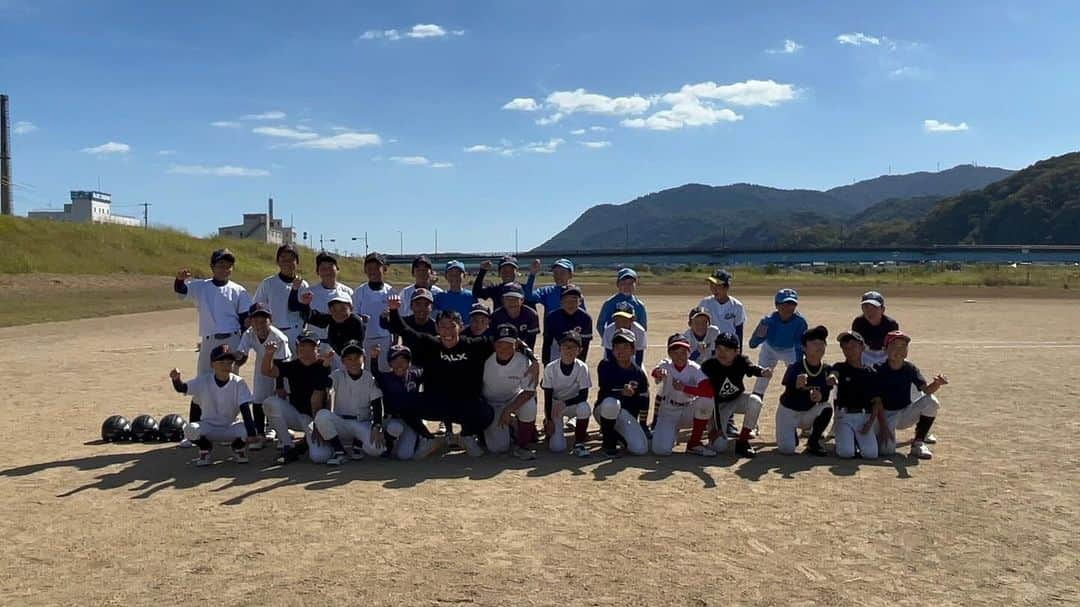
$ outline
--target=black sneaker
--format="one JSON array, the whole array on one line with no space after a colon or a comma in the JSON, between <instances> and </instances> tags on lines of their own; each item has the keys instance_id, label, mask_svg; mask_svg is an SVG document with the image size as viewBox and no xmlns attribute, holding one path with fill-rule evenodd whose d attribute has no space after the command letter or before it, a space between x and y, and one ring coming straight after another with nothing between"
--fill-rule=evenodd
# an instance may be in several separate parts
<instances>
[{"instance_id":1,"label":"black sneaker","mask_svg":"<svg viewBox=\"0 0 1080 607\"><path fill-rule=\"evenodd\" d=\"M300 455L295 447L287 447L282 449L282 454L276 460L278 464L284 465L299 460Z\"/></svg>"},{"instance_id":2,"label":"black sneaker","mask_svg":"<svg viewBox=\"0 0 1080 607\"><path fill-rule=\"evenodd\" d=\"M820 445L820 440L809 439L804 453L816 456L823 456L827 455L827 451Z\"/></svg>"},{"instance_id":3,"label":"black sneaker","mask_svg":"<svg viewBox=\"0 0 1080 607\"><path fill-rule=\"evenodd\" d=\"M738 456L749 458L754 458L757 454L755 449L750 444L748 441L736 441L735 451Z\"/></svg>"},{"instance_id":4,"label":"black sneaker","mask_svg":"<svg viewBox=\"0 0 1080 607\"><path fill-rule=\"evenodd\" d=\"M730 437L735 437L739 435L739 431L735 424L734 415L731 415L727 421L726 430L726 435Z\"/></svg>"},{"instance_id":5,"label":"black sneaker","mask_svg":"<svg viewBox=\"0 0 1080 607\"><path fill-rule=\"evenodd\" d=\"M618 447L612 446L610 447L605 447L603 451L606 456L610 457L615 458L619 457L619 452Z\"/></svg>"}]
</instances>

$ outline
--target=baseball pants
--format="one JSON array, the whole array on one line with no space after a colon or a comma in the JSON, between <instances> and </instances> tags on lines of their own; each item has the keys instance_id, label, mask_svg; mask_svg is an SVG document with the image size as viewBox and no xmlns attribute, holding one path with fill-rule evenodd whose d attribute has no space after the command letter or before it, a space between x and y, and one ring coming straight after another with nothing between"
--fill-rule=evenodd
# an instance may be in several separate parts
<instances>
[{"instance_id":1,"label":"baseball pants","mask_svg":"<svg viewBox=\"0 0 1080 607\"><path fill-rule=\"evenodd\" d=\"M775 369L778 363L782 362L789 366L796 362L796 354L794 348L783 350L776 350L767 343L760 344L760 350L758 363L762 368ZM771 377L759 377L755 382L752 392L763 397L771 381Z\"/></svg>"},{"instance_id":2,"label":"baseball pants","mask_svg":"<svg viewBox=\"0 0 1080 607\"><path fill-rule=\"evenodd\" d=\"M549 441L549 449L553 452L564 452L568 449L565 434L565 428L561 427L564 419L573 419L577 420L588 419L592 413L591 408L587 402L582 402L570 407L565 407L560 415L553 415L551 419L552 423L552 432Z\"/></svg>"},{"instance_id":3,"label":"baseball pants","mask_svg":"<svg viewBox=\"0 0 1080 607\"><path fill-rule=\"evenodd\" d=\"M825 410L830 408L829 403L825 402L819 402L808 411L796 411L781 405L777 407L775 426L777 449L782 454L794 454L798 443L798 430L811 430L815 421Z\"/></svg>"},{"instance_id":4,"label":"baseball pants","mask_svg":"<svg viewBox=\"0 0 1080 607\"><path fill-rule=\"evenodd\" d=\"M842 408L837 410L837 414L833 424L833 430L835 437L835 443L836 455L841 458L853 458L856 454L856 444L863 459L877 459L879 450L873 424L868 432L861 432L862 428L870 417L870 412L848 412Z\"/></svg>"},{"instance_id":5,"label":"baseball pants","mask_svg":"<svg viewBox=\"0 0 1080 607\"><path fill-rule=\"evenodd\" d=\"M197 375L201 375L212 371L210 356L213 349L220 345L228 345L232 351L237 352L241 338L241 333L237 331L222 339L211 336L204 337L199 348L197 363Z\"/></svg>"},{"instance_id":6,"label":"baseball pants","mask_svg":"<svg viewBox=\"0 0 1080 607\"><path fill-rule=\"evenodd\" d=\"M392 454L395 459L402 460L411 460L415 453L419 437L416 431L411 428L400 419L393 418L386 421L385 427L386 433L395 438Z\"/></svg>"},{"instance_id":7,"label":"baseball pants","mask_svg":"<svg viewBox=\"0 0 1080 607\"><path fill-rule=\"evenodd\" d=\"M886 421L893 437L891 440L880 442L878 451L882 455L891 455L895 453L896 447L895 435L897 430L914 427L922 416L935 418L941 405L936 397L931 395L923 395L903 409L885 412Z\"/></svg>"},{"instance_id":8,"label":"baseball pants","mask_svg":"<svg viewBox=\"0 0 1080 607\"><path fill-rule=\"evenodd\" d=\"M694 420L709 420L714 412L711 399L697 397L684 404L679 404L665 398L661 398L659 408L656 413L656 418L651 447L654 454L662 456L671 455L677 442L679 430L692 427Z\"/></svg>"},{"instance_id":9,"label":"baseball pants","mask_svg":"<svg viewBox=\"0 0 1080 607\"><path fill-rule=\"evenodd\" d=\"M371 456L380 456L386 448L376 448L373 443L372 421L345 417L326 409L322 409L315 414L314 424L322 438L328 441L334 438L338 437L344 445L351 445L355 439L362 443L364 453Z\"/></svg>"},{"instance_id":10,"label":"baseball pants","mask_svg":"<svg viewBox=\"0 0 1080 607\"><path fill-rule=\"evenodd\" d=\"M634 455L645 455L648 450L648 441L636 415L622 406L619 400L613 397L604 398L594 409L593 415L597 422L603 424L603 420L615 420L614 429L617 435L625 441L627 451Z\"/></svg>"},{"instance_id":11,"label":"baseball pants","mask_svg":"<svg viewBox=\"0 0 1080 607\"><path fill-rule=\"evenodd\" d=\"M504 453L509 451L511 442L511 425L499 426L498 422L503 410L512 401L500 402L487 402L493 410L493 420L484 431L484 438L487 449L493 453ZM521 406L514 415L517 421L524 424L535 424L538 409L537 402L534 397ZM515 423L511 420L510 424Z\"/></svg>"},{"instance_id":12,"label":"baseball pants","mask_svg":"<svg viewBox=\"0 0 1080 607\"><path fill-rule=\"evenodd\" d=\"M226 423L210 420L186 423L183 429L184 437L193 443L204 438L212 443L219 442L230 442L237 439L244 440L247 436L246 428L242 422L230 422Z\"/></svg>"},{"instance_id":13,"label":"baseball pants","mask_svg":"<svg viewBox=\"0 0 1080 607\"><path fill-rule=\"evenodd\" d=\"M275 431L278 438L283 444L288 445L291 437L290 430L303 431L309 450L309 454L312 460L321 459L323 463L333 455L332 450L328 443L317 441L314 436L314 427L312 417L301 413L288 401L276 396L272 396L263 401L263 408L269 424Z\"/></svg>"},{"instance_id":14,"label":"baseball pants","mask_svg":"<svg viewBox=\"0 0 1080 607\"><path fill-rule=\"evenodd\" d=\"M732 400L722 403L713 403L714 413L712 420L712 429L720 433L709 447L717 451L725 451L728 446L728 439L722 426L735 413L743 414L742 428L757 428L763 404L759 396L745 392Z\"/></svg>"}]
</instances>

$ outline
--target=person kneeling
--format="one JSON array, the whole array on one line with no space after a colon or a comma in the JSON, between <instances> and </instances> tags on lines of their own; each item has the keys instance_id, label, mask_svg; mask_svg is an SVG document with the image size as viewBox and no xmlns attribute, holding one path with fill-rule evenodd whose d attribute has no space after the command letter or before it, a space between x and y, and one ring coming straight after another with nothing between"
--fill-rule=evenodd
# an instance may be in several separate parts
<instances>
[{"instance_id":1,"label":"person kneeling","mask_svg":"<svg viewBox=\"0 0 1080 607\"><path fill-rule=\"evenodd\" d=\"M885 408L878 419L879 452L883 455L892 455L896 448L896 430L915 426L915 433L911 448L911 456L921 459L932 459L932 454L926 444L936 442L930 438L929 432L935 420L940 404L935 394L943 386L948 384L947 378L939 373L929 384L924 378L919 368L907 360L910 337L900 331L893 331L886 335L885 345L887 360L875 367L879 391ZM911 395L912 386L922 394L913 401Z\"/></svg>"},{"instance_id":2,"label":"person kneeling","mask_svg":"<svg viewBox=\"0 0 1080 607\"><path fill-rule=\"evenodd\" d=\"M652 377L659 386L659 405L652 441L652 452L656 455L665 456L671 454L677 441L680 428L692 428L686 450L688 454L710 457L717 453L703 444L702 439L713 412L712 402L705 398L688 394L683 390L687 386L697 386L707 379L697 363L689 360L691 349L689 341L681 334L673 334L668 339L668 358L661 361L652 371Z\"/></svg>"},{"instance_id":3,"label":"person kneeling","mask_svg":"<svg viewBox=\"0 0 1080 607\"><path fill-rule=\"evenodd\" d=\"M180 371L175 368L169 373L175 392L192 396L201 406L201 421L187 423L183 429L184 437L199 448L199 456L195 464L201 467L210 465L213 442L230 440L236 463L248 463L246 444L256 439L256 430L250 408L252 397L245 380L231 371L238 355L225 344L213 348L210 357L212 371L201 375L189 382L183 382ZM235 422L238 414L242 416L243 422Z\"/></svg>"},{"instance_id":4,"label":"person kneeling","mask_svg":"<svg viewBox=\"0 0 1080 607\"><path fill-rule=\"evenodd\" d=\"M314 425L323 439L329 443L334 451L324 461L330 465L339 465L345 462L346 456L355 460L363 459L364 455L381 456L385 450L382 422L383 415L382 394L371 371L365 371L365 354L362 343L356 339L345 343L341 352L342 367L331 372L330 376L333 388L333 400L332 409L323 408L317 411L314 417ZM312 460L323 459L312 450Z\"/></svg>"},{"instance_id":5,"label":"person kneeling","mask_svg":"<svg viewBox=\"0 0 1080 607\"><path fill-rule=\"evenodd\" d=\"M647 378L641 368L634 361L636 336L629 329L617 329L611 339L613 360L605 358L598 365L599 401L594 408L594 415L601 427L603 449L607 456L619 456L618 445L621 441L628 452L634 455L644 455L648 450L648 441L640 418L648 413L649 404Z\"/></svg>"},{"instance_id":6,"label":"person kneeling","mask_svg":"<svg viewBox=\"0 0 1080 607\"><path fill-rule=\"evenodd\" d=\"M278 463L286 464L298 459L302 452L309 451L313 460L317 458L324 462L331 457L313 425L313 417L325 406L328 390L331 384L329 366L334 355L332 350L321 356L318 353L319 341L306 332L299 336L297 342L297 358L287 361L275 360L276 344L272 343L266 345L262 369L262 374L276 379L277 394L264 400L264 409L267 419L282 445L282 453ZM294 444L290 430L296 430L304 433L306 440L298 445ZM289 387L288 392L283 388L287 379Z\"/></svg>"},{"instance_id":7,"label":"person kneeling","mask_svg":"<svg viewBox=\"0 0 1080 607\"><path fill-rule=\"evenodd\" d=\"M881 401L876 392L876 379L874 369L865 365L865 340L857 331L846 331L837 336L846 360L831 366L837 378L835 405L837 411L834 426L837 457L848 459L859 455L864 459L876 459L878 455L878 443L873 431L875 420L881 409Z\"/></svg>"},{"instance_id":8,"label":"person kneeling","mask_svg":"<svg viewBox=\"0 0 1080 607\"><path fill-rule=\"evenodd\" d=\"M561 453L566 451L566 442L563 418L573 418L575 422L573 455L580 457L590 457L587 445L589 420L592 413L588 400L588 392L592 385L587 364L579 358L583 343L580 332L567 330L559 339L559 358L551 362L545 367L542 385L545 398L545 427L549 442L549 448L552 452Z\"/></svg>"},{"instance_id":9,"label":"person kneeling","mask_svg":"<svg viewBox=\"0 0 1080 607\"><path fill-rule=\"evenodd\" d=\"M496 339L493 352L484 363L482 396L494 410L494 419L484 432L485 444L491 453L504 453L510 450L511 428L514 440L513 455L522 460L535 459L535 452L528 446L535 440L537 408L536 392L539 378L539 366L530 352L526 354L516 351L519 339L518 331L513 325L503 324L496 327Z\"/></svg>"},{"instance_id":10,"label":"person kneeling","mask_svg":"<svg viewBox=\"0 0 1080 607\"><path fill-rule=\"evenodd\" d=\"M828 332L824 326L818 326L806 331L801 337L803 357L787 368L783 378L784 392L780 398L780 405L777 409L775 425L777 448L781 454L794 454L798 443L798 430L811 429L805 453L824 456L826 452L820 442L832 416L832 408L828 406L829 393L836 382L835 376L830 374L829 366L823 362Z\"/></svg>"}]
</instances>

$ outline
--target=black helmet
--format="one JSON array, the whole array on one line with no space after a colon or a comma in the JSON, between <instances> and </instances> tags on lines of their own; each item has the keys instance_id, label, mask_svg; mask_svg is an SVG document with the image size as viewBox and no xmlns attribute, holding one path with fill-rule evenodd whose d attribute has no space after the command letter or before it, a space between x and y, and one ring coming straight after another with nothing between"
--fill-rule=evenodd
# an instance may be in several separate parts
<instances>
[{"instance_id":1,"label":"black helmet","mask_svg":"<svg viewBox=\"0 0 1080 607\"><path fill-rule=\"evenodd\" d=\"M163 417L159 423L158 427L158 431L161 440L172 442L180 442L184 437L183 428L187 423L181 415L173 413Z\"/></svg>"},{"instance_id":2,"label":"black helmet","mask_svg":"<svg viewBox=\"0 0 1080 607\"><path fill-rule=\"evenodd\" d=\"M134 440L144 442L154 441L158 439L158 424L156 420L153 416L147 414L143 414L134 418L131 423L131 433Z\"/></svg>"},{"instance_id":3,"label":"black helmet","mask_svg":"<svg viewBox=\"0 0 1080 607\"><path fill-rule=\"evenodd\" d=\"M101 437L104 442L117 442L130 440L131 424L123 415L111 415L103 423L101 429Z\"/></svg>"}]
</instances>

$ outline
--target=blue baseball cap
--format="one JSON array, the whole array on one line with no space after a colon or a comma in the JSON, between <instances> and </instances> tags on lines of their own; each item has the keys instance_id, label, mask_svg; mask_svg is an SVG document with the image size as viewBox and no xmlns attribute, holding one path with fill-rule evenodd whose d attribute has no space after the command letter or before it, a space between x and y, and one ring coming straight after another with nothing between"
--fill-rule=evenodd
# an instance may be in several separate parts
<instances>
[{"instance_id":1,"label":"blue baseball cap","mask_svg":"<svg viewBox=\"0 0 1080 607\"><path fill-rule=\"evenodd\" d=\"M718 285L729 285L731 280L731 274L727 271L723 269L718 269L709 277L707 279L710 283Z\"/></svg>"},{"instance_id":2,"label":"blue baseball cap","mask_svg":"<svg viewBox=\"0 0 1080 607\"><path fill-rule=\"evenodd\" d=\"M785 288L777 291L773 302L777 305L784 303L791 302L798 304L799 298L797 291L789 288Z\"/></svg>"},{"instance_id":3,"label":"blue baseball cap","mask_svg":"<svg viewBox=\"0 0 1080 607\"><path fill-rule=\"evenodd\" d=\"M570 260L563 258L559 258L552 264L552 268L560 267L565 269L571 272L574 272L574 264Z\"/></svg>"},{"instance_id":4,"label":"blue baseball cap","mask_svg":"<svg viewBox=\"0 0 1080 607\"><path fill-rule=\"evenodd\" d=\"M631 268L625 268L625 267L618 270L617 275L617 282L620 282L625 279L630 278L636 281L638 280L638 276L636 272Z\"/></svg>"},{"instance_id":5,"label":"blue baseball cap","mask_svg":"<svg viewBox=\"0 0 1080 607\"><path fill-rule=\"evenodd\" d=\"M462 273L466 273L466 268L463 262L456 260L451 260L446 263L445 272L448 272L452 269L459 269Z\"/></svg>"}]
</instances>

